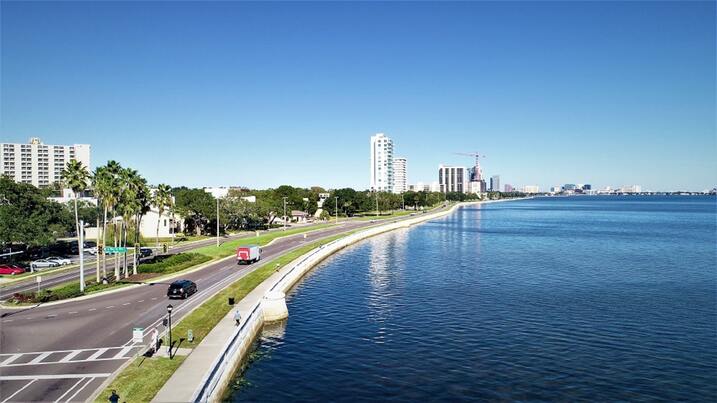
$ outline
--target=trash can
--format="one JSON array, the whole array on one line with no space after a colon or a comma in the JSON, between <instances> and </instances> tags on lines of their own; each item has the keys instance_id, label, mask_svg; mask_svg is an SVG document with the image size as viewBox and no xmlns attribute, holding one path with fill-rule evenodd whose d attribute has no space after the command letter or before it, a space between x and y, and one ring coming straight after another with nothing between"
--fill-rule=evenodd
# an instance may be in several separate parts
<instances>
[{"instance_id":1,"label":"trash can","mask_svg":"<svg viewBox=\"0 0 717 403\"><path fill-rule=\"evenodd\" d=\"M228 305L233 306L235 303L235 298L233 297L228 297Z\"/></svg>"}]
</instances>

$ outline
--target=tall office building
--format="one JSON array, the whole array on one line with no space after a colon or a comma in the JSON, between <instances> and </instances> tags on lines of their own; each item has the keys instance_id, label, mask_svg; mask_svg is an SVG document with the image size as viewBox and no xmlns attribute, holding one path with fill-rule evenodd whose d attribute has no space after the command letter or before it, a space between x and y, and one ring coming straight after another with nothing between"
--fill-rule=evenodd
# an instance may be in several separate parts
<instances>
[{"instance_id":1,"label":"tall office building","mask_svg":"<svg viewBox=\"0 0 717 403\"><path fill-rule=\"evenodd\" d=\"M500 177L499 175L495 175L490 178L490 190L494 192L499 192L500 190Z\"/></svg>"},{"instance_id":2,"label":"tall office building","mask_svg":"<svg viewBox=\"0 0 717 403\"><path fill-rule=\"evenodd\" d=\"M504 192L509 193L514 191L514 189L512 185L510 184L505 184L504 187Z\"/></svg>"},{"instance_id":3,"label":"tall office building","mask_svg":"<svg viewBox=\"0 0 717 403\"><path fill-rule=\"evenodd\" d=\"M399 194L407 191L407 159L402 157L398 157L393 159L393 171L394 183L393 192Z\"/></svg>"},{"instance_id":4,"label":"tall office building","mask_svg":"<svg viewBox=\"0 0 717 403\"><path fill-rule=\"evenodd\" d=\"M28 144L6 143L1 143L0 162L0 174L6 175L20 183L27 183L39 187L47 187L53 183L61 180L61 173L69 161L78 160L90 171L90 144L60 145L46 145L38 138L31 138Z\"/></svg>"},{"instance_id":5,"label":"tall office building","mask_svg":"<svg viewBox=\"0 0 717 403\"><path fill-rule=\"evenodd\" d=\"M371 165L370 189L373 191L382 191L391 192L394 188L393 163L393 141L382 133L378 133L370 139Z\"/></svg>"},{"instance_id":6,"label":"tall office building","mask_svg":"<svg viewBox=\"0 0 717 403\"><path fill-rule=\"evenodd\" d=\"M466 168L462 167L439 165L439 181L440 191L445 193L450 192L463 192L467 190L466 184Z\"/></svg>"}]
</instances>

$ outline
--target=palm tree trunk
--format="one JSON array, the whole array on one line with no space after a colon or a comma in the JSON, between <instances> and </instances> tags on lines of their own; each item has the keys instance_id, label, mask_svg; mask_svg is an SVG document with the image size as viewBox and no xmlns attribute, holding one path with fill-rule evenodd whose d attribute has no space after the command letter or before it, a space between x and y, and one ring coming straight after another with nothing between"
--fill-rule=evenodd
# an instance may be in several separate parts
<instances>
[{"instance_id":1,"label":"palm tree trunk","mask_svg":"<svg viewBox=\"0 0 717 403\"><path fill-rule=\"evenodd\" d=\"M96 253L95 252L96 270L96 280L99 285L100 282L100 255ZM99 235L100 219L98 214L96 222L96 245L97 249L99 249L100 243L100 233Z\"/></svg>"},{"instance_id":2,"label":"palm tree trunk","mask_svg":"<svg viewBox=\"0 0 717 403\"><path fill-rule=\"evenodd\" d=\"M106 254L105 250L106 244L106 239L107 219L108 207L106 203L104 206L103 220L102 241L102 249L103 271L103 277L107 278L106 261Z\"/></svg>"},{"instance_id":3,"label":"palm tree trunk","mask_svg":"<svg viewBox=\"0 0 717 403\"><path fill-rule=\"evenodd\" d=\"M82 229L80 228L78 216L77 193L73 189L74 199L74 212L75 216L76 234L77 238L78 250L79 255L82 255L84 252L84 246L81 241L81 236L80 232ZM80 284L81 290L84 290L84 284ZM80 283L84 282L83 281L83 274L80 278ZM80 267L80 271L84 269L84 267Z\"/></svg>"},{"instance_id":4,"label":"palm tree trunk","mask_svg":"<svg viewBox=\"0 0 717 403\"><path fill-rule=\"evenodd\" d=\"M117 247L117 224L115 219L116 215L115 211L113 210L112 214L113 228L113 235L114 247ZM114 271L115 277L115 281L118 281L120 278L119 263L118 254L114 252L115 260Z\"/></svg>"},{"instance_id":5,"label":"palm tree trunk","mask_svg":"<svg viewBox=\"0 0 717 403\"><path fill-rule=\"evenodd\" d=\"M158 210L158 217L156 231L156 246L159 247L159 228L161 219L161 215L162 211L160 210Z\"/></svg>"}]
</instances>

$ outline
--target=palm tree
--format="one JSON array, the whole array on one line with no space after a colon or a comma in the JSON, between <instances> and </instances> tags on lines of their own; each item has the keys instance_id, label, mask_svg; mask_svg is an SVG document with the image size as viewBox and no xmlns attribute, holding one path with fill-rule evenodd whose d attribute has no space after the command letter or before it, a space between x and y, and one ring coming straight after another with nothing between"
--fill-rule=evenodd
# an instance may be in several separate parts
<instances>
[{"instance_id":1,"label":"palm tree","mask_svg":"<svg viewBox=\"0 0 717 403\"><path fill-rule=\"evenodd\" d=\"M159 246L159 228L162 214L163 214L166 207L172 207L171 189L169 185L164 184L160 184L157 188L154 195L153 201L158 210L158 215L156 233L156 245Z\"/></svg>"},{"instance_id":2,"label":"palm tree","mask_svg":"<svg viewBox=\"0 0 717 403\"><path fill-rule=\"evenodd\" d=\"M108 211L112 208L114 201L112 197L113 193L112 189L113 183L112 175L106 166L96 167L92 180L92 187L94 193L102 207L103 211L102 242L103 274L105 278L107 277L106 264L106 255L103 248L106 247L106 239L107 219Z\"/></svg>"},{"instance_id":3,"label":"palm tree","mask_svg":"<svg viewBox=\"0 0 717 403\"><path fill-rule=\"evenodd\" d=\"M123 192L123 188L121 180L122 167L117 161L112 160L107 163L106 167L109 174L109 180L110 182L108 200L112 218L113 230L113 241L115 247L118 247L116 215L118 205L121 196ZM119 256L115 253L115 266L114 270L115 280L119 280L120 275L119 266Z\"/></svg>"},{"instance_id":4,"label":"palm tree","mask_svg":"<svg viewBox=\"0 0 717 403\"><path fill-rule=\"evenodd\" d=\"M74 206L75 224L78 241L78 250L80 254L84 254L84 246L81 241L81 231L84 229L80 227L78 215L78 198L79 194L87 189L90 176L85 166L78 160L71 160L66 166L62 172L62 184L73 191ZM85 287L84 280L84 267L81 266L80 287L81 292L83 292Z\"/></svg>"}]
</instances>

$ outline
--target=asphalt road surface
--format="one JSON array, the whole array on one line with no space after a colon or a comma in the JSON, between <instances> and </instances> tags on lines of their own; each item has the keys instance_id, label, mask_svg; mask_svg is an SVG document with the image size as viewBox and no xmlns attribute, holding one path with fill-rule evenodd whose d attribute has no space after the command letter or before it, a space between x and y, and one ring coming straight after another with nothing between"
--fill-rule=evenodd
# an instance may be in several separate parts
<instances>
[{"instance_id":1,"label":"asphalt road surface","mask_svg":"<svg viewBox=\"0 0 717 403\"><path fill-rule=\"evenodd\" d=\"M43 274L41 269L36 272L43 279L40 285L40 289L48 288L74 280L79 279L79 268L75 268L60 272L48 274ZM34 276L30 276L25 280L21 281L5 286L0 286L0 301L9 299L16 293L38 290L38 286ZM173 254L187 251L209 245L215 244L216 239L214 238L204 240L185 244L179 244L171 248L168 254ZM90 279L94 279L96 275L96 266L94 256L85 253L85 276ZM224 242L235 239L254 236L254 232L250 233L243 233L232 236L221 238L221 242ZM107 261L107 273L114 273L115 257L108 254ZM76 255L71 258L73 264L79 262L79 256ZM132 263L132 256L128 254L128 263L131 269ZM265 230L260 233L266 233Z\"/></svg>"},{"instance_id":2,"label":"asphalt road surface","mask_svg":"<svg viewBox=\"0 0 717 403\"><path fill-rule=\"evenodd\" d=\"M143 327L147 336L155 328L163 332L162 320L166 315L168 283L143 285L107 295L55 305L43 305L22 310L0 310L0 402L53 401L85 401L118 368L140 350L140 345L132 343L132 328ZM199 292L185 300L172 300L174 323L194 307L273 257L312 241L352 229L372 225L368 222L353 221L308 233L306 239L302 233L285 238L263 248L262 262L251 265L238 265L232 260L214 263L203 269L182 276L197 283ZM132 401L131 396L122 396L123 400ZM175 335L178 339L188 335Z\"/></svg>"}]
</instances>

